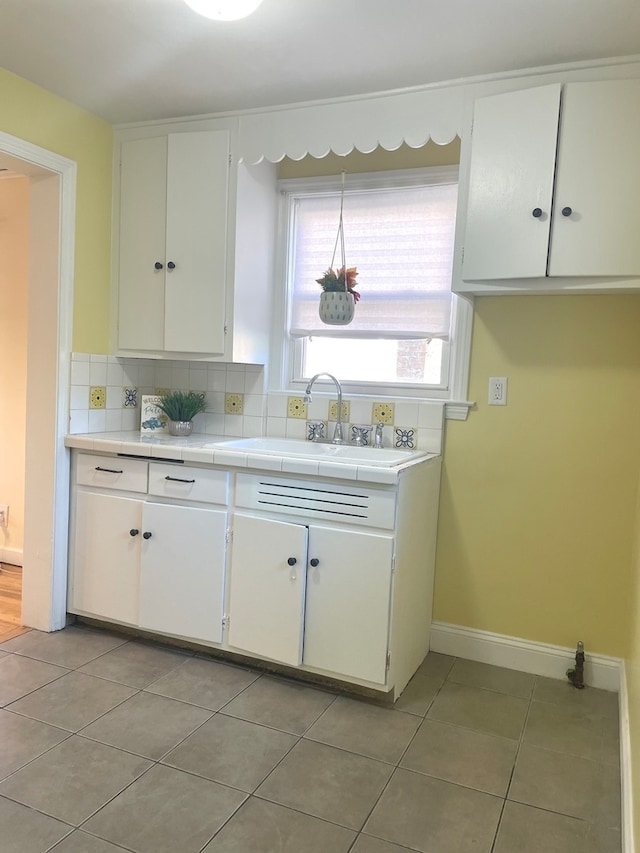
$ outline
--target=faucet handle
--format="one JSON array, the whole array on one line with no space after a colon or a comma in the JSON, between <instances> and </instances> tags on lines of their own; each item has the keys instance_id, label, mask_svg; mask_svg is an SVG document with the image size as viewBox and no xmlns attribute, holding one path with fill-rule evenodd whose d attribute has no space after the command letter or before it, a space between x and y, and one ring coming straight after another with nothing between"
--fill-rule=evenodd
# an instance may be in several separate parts
<instances>
[{"instance_id":1,"label":"faucet handle","mask_svg":"<svg viewBox=\"0 0 640 853\"><path fill-rule=\"evenodd\" d=\"M374 448L383 448L383 434L384 424L381 420L375 425L374 442Z\"/></svg>"}]
</instances>

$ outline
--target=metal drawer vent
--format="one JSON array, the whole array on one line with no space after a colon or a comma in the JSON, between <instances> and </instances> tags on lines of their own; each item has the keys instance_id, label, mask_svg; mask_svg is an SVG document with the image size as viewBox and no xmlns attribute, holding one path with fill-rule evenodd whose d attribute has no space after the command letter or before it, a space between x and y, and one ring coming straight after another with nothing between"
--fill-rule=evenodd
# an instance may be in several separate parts
<instances>
[{"instance_id":1,"label":"metal drawer vent","mask_svg":"<svg viewBox=\"0 0 640 853\"><path fill-rule=\"evenodd\" d=\"M303 481L238 474L237 504L245 507L278 513L290 514L306 517L340 520L368 526L393 527L395 499L394 490L371 489L361 486L353 486L317 481Z\"/></svg>"}]
</instances>

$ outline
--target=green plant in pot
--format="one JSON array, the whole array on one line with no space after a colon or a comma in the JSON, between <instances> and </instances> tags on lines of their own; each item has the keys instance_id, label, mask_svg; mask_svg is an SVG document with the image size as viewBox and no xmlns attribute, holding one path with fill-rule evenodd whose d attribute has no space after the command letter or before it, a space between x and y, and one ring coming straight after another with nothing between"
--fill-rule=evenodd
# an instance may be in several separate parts
<instances>
[{"instance_id":1,"label":"green plant in pot","mask_svg":"<svg viewBox=\"0 0 640 853\"><path fill-rule=\"evenodd\" d=\"M192 419L197 413L205 412L207 407L205 395L192 391L184 391L176 390L160 396L158 407L169 417L168 430L171 435L184 436L190 435L193 427Z\"/></svg>"}]
</instances>

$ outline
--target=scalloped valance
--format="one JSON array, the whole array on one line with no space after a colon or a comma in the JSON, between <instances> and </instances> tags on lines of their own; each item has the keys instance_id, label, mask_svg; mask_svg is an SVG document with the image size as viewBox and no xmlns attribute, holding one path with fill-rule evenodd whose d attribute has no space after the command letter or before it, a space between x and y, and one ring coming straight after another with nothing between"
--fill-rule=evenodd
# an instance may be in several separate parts
<instances>
[{"instance_id":1,"label":"scalloped valance","mask_svg":"<svg viewBox=\"0 0 640 853\"><path fill-rule=\"evenodd\" d=\"M457 136L462 137L470 126L473 102L476 97L522 88L557 82L634 77L640 76L640 63L637 57L623 57L616 61L608 60L575 63L451 81L417 89L394 91L372 95L281 107L238 114L239 128L239 156L247 165L254 165L265 159L275 164L285 157L298 161L308 154L319 159L331 152L345 156L355 149L363 153L369 153L379 146L389 151L397 149L404 143L413 148L421 147L431 140L439 144L448 144Z\"/></svg>"},{"instance_id":2,"label":"scalloped valance","mask_svg":"<svg viewBox=\"0 0 640 853\"><path fill-rule=\"evenodd\" d=\"M279 162L286 156L297 161L308 154L318 159L331 152L344 156L354 149L366 154L379 146L387 150L395 150L404 143L417 149L431 140L439 144L447 144L462 133L466 92L465 86L446 87L300 106L241 115L239 121L239 154L246 164L254 165L265 159L273 163Z\"/></svg>"}]
</instances>

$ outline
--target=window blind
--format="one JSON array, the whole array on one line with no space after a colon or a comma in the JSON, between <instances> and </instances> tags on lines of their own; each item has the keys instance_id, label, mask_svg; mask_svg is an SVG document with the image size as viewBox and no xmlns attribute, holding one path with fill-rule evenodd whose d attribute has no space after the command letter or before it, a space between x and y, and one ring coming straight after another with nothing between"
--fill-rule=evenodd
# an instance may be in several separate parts
<instances>
[{"instance_id":1,"label":"window blind","mask_svg":"<svg viewBox=\"0 0 640 853\"><path fill-rule=\"evenodd\" d=\"M348 326L328 326L320 321L318 311L321 288L316 281L330 266L337 234L340 205L340 193L301 195L293 198L291 265L292 273L289 328L291 337L322 336L357 338L428 339L449 337L451 302L451 280L457 193L457 183L378 190L346 191L344 202L344 221L346 266L358 268L356 289L361 295L353 320ZM333 269L342 264L339 246Z\"/></svg>"}]
</instances>

